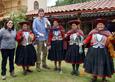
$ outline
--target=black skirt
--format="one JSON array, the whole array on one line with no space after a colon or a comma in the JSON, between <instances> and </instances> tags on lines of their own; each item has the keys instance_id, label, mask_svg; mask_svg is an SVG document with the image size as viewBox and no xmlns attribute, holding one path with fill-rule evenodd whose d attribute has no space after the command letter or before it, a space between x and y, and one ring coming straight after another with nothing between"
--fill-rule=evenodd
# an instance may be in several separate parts
<instances>
[{"instance_id":1,"label":"black skirt","mask_svg":"<svg viewBox=\"0 0 115 82\"><path fill-rule=\"evenodd\" d=\"M79 46L74 44L75 45L69 45L67 50L65 60L67 63L76 64L80 64L84 62L85 55L84 51L84 47L83 49L83 53L80 54L79 51Z\"/></svg>"},{"instance_id":2,"label":"black skirt","mask_svg":"<svg viewBox=\"0 0 115 82\"><path fill-rule=\"evenodd\" d=\"M58 40L56 41L52 41L51 45L51 49L49 49L48 58L49 60L54 61L61 61L65 59L65 56L63 46L63 41L62 40Z\"/></svg>"},{"instance_id":3,"label":"black skirt","mask_svg":"<svg viewBox=\"0 0 115 82\"><path fill-rule=\"evenodd\" d=\"M114 72L114 66L112 58L109 54L106 48L96 48L90 47L88 50L85 60L84 67L86 72L90 73L96 76L103 77L111 77L111 76Z\"/></svg>"},{"instance_id":4,"label":"black skirt","mask_svg":"<svg viewBox=\"0 0 115 82\"><path fill-rule=\"evenodd\" d=\"M37 58L36 57L36 52L34 46L31 44L26 46L18 45L16 52L16 54L15 63L20 66L34 66Z\"/></svg>"}]
</instances>

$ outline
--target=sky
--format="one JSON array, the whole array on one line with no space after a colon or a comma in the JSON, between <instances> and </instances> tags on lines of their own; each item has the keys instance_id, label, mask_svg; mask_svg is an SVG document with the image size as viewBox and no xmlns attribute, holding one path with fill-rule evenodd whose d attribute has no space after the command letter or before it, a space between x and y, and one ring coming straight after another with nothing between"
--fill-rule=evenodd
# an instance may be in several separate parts
<instances>
[{"instance_id":1,"label":"sky","mask_svg":"<svg viewBox=\"0 0 115 82\"><path fill-rule=\"evenodd\" d=\"M54 6L56 1L58 0L48 0L48 2L47 6Z\"/></svg>"}]
</instances>

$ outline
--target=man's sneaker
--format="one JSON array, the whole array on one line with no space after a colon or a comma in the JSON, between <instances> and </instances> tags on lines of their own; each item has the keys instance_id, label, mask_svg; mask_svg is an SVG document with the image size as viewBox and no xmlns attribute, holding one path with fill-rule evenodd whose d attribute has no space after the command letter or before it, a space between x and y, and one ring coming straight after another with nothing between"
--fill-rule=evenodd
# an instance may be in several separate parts
<instances>
[{"instance_id":1,"label":"man's sneaker","mask_svg":"<svg viewBox=\"0 0 115 82\"><path fill-rule=\"evenodd\" d=\"M2 78L2 80L6 80L6 75L3 75Z\"/></svg>"},{"instance_id":2,"label":"man's sneaker","mask_svg":"<svg viewBox=\"0 0 115 82\"><path fill-rule=\"evenodd\" d=\"M40 68L36 68L37 71L40 72L41 72L41 69Z\"/></svg>"},{"instance_id":3,"label":"man's sneaker","mask_svg":"<svg viewBox=\"0 0 115 82\"><path fill-rule=\"evenodd\" d=\"M51 69L46 65L41 66L46 69Z\"/></svg>"},{"instance_id":4,"label":"man's sneaker","mask_svg":"<svg viewBox=\"0 0 115 82\"><path fill-rule=\"evenodd\" d=\"M58 70L61 75L62 73L62 69L60 67Z\"/></svg>"},{"instance_id":5,"label":"man's sneaker","mask_svg":"<svg viewBox=\"0 0 115 82\"><path fill-rule=\"evenodd\" d=\"M59 74L62 74L63 73L61 69L59 72Z\"/></svg>"}]
</instances>

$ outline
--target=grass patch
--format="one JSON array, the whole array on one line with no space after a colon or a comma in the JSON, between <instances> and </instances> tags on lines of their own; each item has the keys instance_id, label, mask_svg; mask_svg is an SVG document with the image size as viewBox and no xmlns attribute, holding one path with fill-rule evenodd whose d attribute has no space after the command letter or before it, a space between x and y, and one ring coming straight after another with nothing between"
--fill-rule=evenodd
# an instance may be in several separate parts
<instances>
[{"instance_id":1,"label":"grass patch","mask_svg":"<svg viewBox=\"0 0 115 82\"><path fill-rule=\"evenodd\" d=\"M71 64L70 64L63 62L62 64L62 68L63 72L64 73L60 74L59 73L54 71L53 69L54 67L53 62L49 61L47 61L50 68L51 68L50 70L42 69L42 70L41 72L37 72L35 67L31 67L31 68L33 71L34 72L25 76L22 74L22 68L15 65L15 70L17 77L13 78L11 77L8 71L9 71L9 66L8 64L10 63L7 63L7 79L4 81L1 79L1 76L0 78L0 82L86 82L90 82L91 76L90 74L84 73L82 66L84 65L81 65L80 68L80 74L81 72L80 76L73 76L70 74L72 69L71 68ZM115 74L109 79L108 77L109 82L114 82L115 80ZM101 82L101 80L100 78L98 82ZM1 58L0 56L0 60L1 62Z\"/></svg>"}]
</instances>

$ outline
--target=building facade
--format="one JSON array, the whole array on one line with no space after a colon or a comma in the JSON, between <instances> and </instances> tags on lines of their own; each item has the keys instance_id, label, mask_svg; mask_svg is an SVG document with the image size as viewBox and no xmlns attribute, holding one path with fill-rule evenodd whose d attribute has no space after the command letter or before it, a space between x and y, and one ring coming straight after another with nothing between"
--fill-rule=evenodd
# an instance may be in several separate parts
<instances>
[{"instance_id":1,"label":"building facade","mask_svg":"<svg viewBox=\"0 0 115 82\"><path fill-rule=\"evenodd\" d=\"M27 11L35 10L41 8L45 9L47 6L47 0L27 0L27 7L28 7Z\"/></svg>"},{"instance_id":2,"label":"building facade","mask_svg":"<svg viewBox=\"0 0 115 82\"><path fill-rule=\"evenodd\" d=\"M85 32L83 33L88 34L94 27L95 29L95 19L99 18L103 18L107 20L106 27L109 27L110 26L110 22L114 19L115 19L115 0L93 0L91 1L82 3L78 3L74 4L61 6L47 7L45 10L45 16L46 16L50 19L48 20L52 20L54 18L59 18L60 20L61 25L63 25L65 29L69 30L67 29L69 29L69 25L67 23L68 21L76 19L80 19L81 21L81 29ZM38 15L38 13L35 9L34 11L27 12L26 15L30 18L31 18Z\"/></svg>"},{"instance_id":3,"label":"building facade","mask_svg":"<svg viewBox=\"0 0 115 82\"><path fill-rule=\"evenodd\" d=\"M32 10L36 10L40 8L46 8L47 6L47 0L0 0L0 16L1 18L5 17L14 12L20 12L21 11L26 12Z\"/></svg>"}]
</instances>

